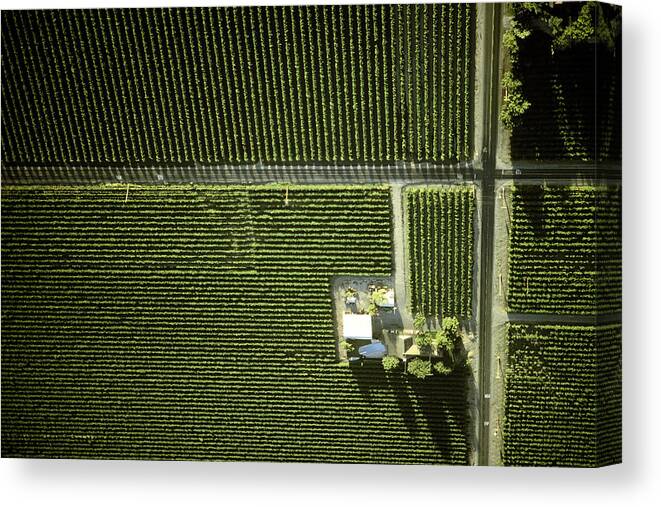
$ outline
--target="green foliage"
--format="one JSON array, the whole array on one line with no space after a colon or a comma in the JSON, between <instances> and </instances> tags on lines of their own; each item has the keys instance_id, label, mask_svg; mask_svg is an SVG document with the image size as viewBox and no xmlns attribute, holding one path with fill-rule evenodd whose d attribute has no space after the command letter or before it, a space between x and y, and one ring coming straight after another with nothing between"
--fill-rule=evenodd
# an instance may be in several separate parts
<instances>
[{"instance_id":1,"label":"green foliage","mask_svg":"<svg viewBox=\"0 0 661 507\"><path fill-rule=\"evenodd\" d=\"M390 189L380 185L289 185L289 206L283 205L283 185L185 185L133 186L125 203L126 186L2 187L2 456L25 457L298 461L468 464L466 377L454 372L441 383L421 383L416 392L433 402L401 412L399 395L413 396L408 376L388 375L389 389L371 389L368 401L360 390L383 381L383 368L363 365L358 382L355 370L337 366L332 300L327 289L333 275L383 277L392 274ZM356 447L354 432L338 431L338 421L370 421L374 441L368 448ZM369 221L347 219L347 209Z\"/></svg>"},{"instance_id":2,"label":"green foliage","mask_svg":"<svg viewBox=\"0 0 661 507\"><path fill-rule=\"evenodd\" d=\"M503 45L509 53L511 68L505 68L502 79L503 97L500 117L504 126L512 131L510 146L512 160L620 160L621 154L621 7L597 2L531 2L527 3L512 3L513 17L503 37Z\"/></svg>"},{"instance_id":3,"label":"green foliage","mask_svg":"<svg viewBox=\"0 0 661 507\"><path fill-rule=\"evenodd\" d=\"M380 306L387 302L387 295L386 297L387 290L383 288L380 288L373 291L369 299L368 314L373 315L377 315Z\"/></svg>"},{"instance_id":4,"label":"green foliage","mask_svg":"<svg viewBox=\"0 0 661 507\"><path fill-rule=\"evenodd\" d=\"M594 42L603 44L610 49L614 48L616 39L621 30L621 11L619 7L606 6L599 2L589 1L567 6L555 5L551 2L526 2L513 4L515 16L512 26L515 32L519 34L524 33L524 38L529 35L531 28L543 31L551 37L553 50L566 50L575 45L586 42ZM527 23L528 29L521 29L521 22Z\"/></svg>"},{"instance_id":5,"label":"green foliage","mask_svg":"<svg viewBox=\"0 0 661 507\"><path fill-rule=\"evenodd\" d=\"M408 362L407 369L408 373L418 378L422 379L430 375L431 375L431 361L425 360L418 358L416 358Z\"/></svg>"},{"instance_id":6,"label":"green foliage","mask_svg":"<svg viewBox=\"0 0 661 507\"><path fill-rule=\"evenodd\" d=\"M305 162L334 162L463 161L471 159L472 87L471 70L474 64L475 5L464 4L395 5L269 6L207 8L8 11L3 14L2 65L6 76L3 98L3 165L124 165L131 166Z\"/></svg>"},{"instance_id":7,"label":"green foliage","mask_svg":"<svg viewBox=\"0 0 661 507\"><path fill-rule=\"evenodd\" d=\"M441 330L436 331L434 338L434 344L439 351L443 350L451 354L453 353L455 346L455 341L452 336L447 333L441 329Z\"/></svg>"},{"instance_id":8,"label":"green foliage","mask_svg":"<svg viewBox=\"0 0 661 507\"><path fill-rule=\"evenodd\" d=\"M522 84L520 80L516 79L511 71L504 71L501 83L504 91L504 96L500 116L501 120L506 128L512 129L516 126L519 119L529 108L531 104L523 95L522 90Z\"/></svg>"},{"instance_id":9,"label":"green foliage","mask_svg":"<svg viewBox=\"0 0 661 507\"><path fill-rule=\"evenodd\" d=\"M426 325L426 320L425 315L419 312L415 315L414 319L413 324L415 330L419 333L421 333L424 329Z\"/></svg>"},{"instance_id":10,"label":"green foliage","mask_svg":"<svg viewBox=\"0 0 661 507\"><path fill-rule=\"evenodd\" d=\"M592 326L536 325L510 324L508 331L508 365L505 376L505 412L503 432L504 464L514 466L602 466L621 462L621 325Z\"/></svg>"},{"instance_id":11,"label":"green foliage","mask_svg":"<svg viewBox=\"0 0 661 507\"><path fill-rule=\"evenodd\" d=\"M386 372L391 372L395 370L399 367L400 363L400 359L398 357L394 356L387 356L382 359L382 363L383 367Z\"/></svg>"},{"instance_id":12,"label":"green foliage","mask_svg":"<svg viewBox=\"0 0 661 507\"><path fill-rule=\"evenodd\" d=\"M348 353L352 352L355 350L355 346L351 343L345 340L341 340L339 344L340 348L343 350Z\"/></svg>"},{"instance_id":13,"label":"green foliage","mask_svg":"<svg viewBox=\"0 0 661 507\"><path fill-rule=\"evenodd\" d=\"M453 187L409 187L404 190L406 221L407 259L409 269L408 290L411 311L428 316L453 315L470 316L472 311L473 251L474 188L467 186Z\"/></svg>"},{"instance_id":14,"label":"green foliage","mask_svg":"<svg viewBox=\"0 0 661 507\"><path fill-rule=\"evenodd\" d=\"M588 41L595 36L594 28L595 22L593 18L593 14L596 3L588 2L582 5L579 15L576 19L570 19L566 27L560 29L561 23L560 18L554 18L558 20L552 27L554 38L553 45L554 49L566 49L577 43Z\"/></svg>"},{"instance_id":15,"label":"green foliage","mask_svg":"<svg viewBox=\"0 0 661 507\"><path fill-rule=\"evenodd\" d=\"M508 50L512 63L516 62L518 57L520 40L524 39L530 36L531 30L522 27L520 23L516 19L512 19L509 28L503 32L503 46Z\"/></svg>"},{"instance_id":16,"label":"green foliage","mask_svg":"<svg viewBox=\"0 0 661 507\"><path fill-rule=\"evenodd\" d=\"M385 304L387 301L387 290L384 288L381 288L374 290L370 296L371 299L374 304L379 305Z\"/></svg>"},{"instance_id":17,"label":"green foliage","mask_svg":"<svg viewBox=\"0 0 661 507\"><path fill-rule=\"evenodd\" d=\"M423 332L416 335L414 339L417 346L422 350L428 350L432 343L432 336L433 336L431 332Z\"/></svg>"},{"instance_id":18,"label":"green foliage","mask_svg":"<svg viewBox=\"0 0 661 507\"><path fill-rule=\"evenodd\" d=\"M442 319L441 325L441 329L451 340L456 341L459 337L459 327L460 325L458 319L455 317L446 317Z\"/></svg>"},{"instance_id":19,"label":"green foliage","mask_svg":"<svg viewBox=\"0 0 661 507\"><path fill-rule=\"evenodd\" d=\"M621 191L615 188L583 186L550 186L520 185L512 188L512 219L509 250L509 269L507 298L509 310L516 312L578 314L594 314L620 311L622 282L621 273Z\"/></svg>"},{"instance_id":20,"label":"green foliage","mask_svg":"<svg viewBox=\"0 0 661 507\"><path fill-rule=\"evenodd\" d=\"M453 370L453 368L447 365L442 361L437 361L439 362L434 363L433 368L438 374L443 375L449 375Z\"/></svg>"}]
</instances>

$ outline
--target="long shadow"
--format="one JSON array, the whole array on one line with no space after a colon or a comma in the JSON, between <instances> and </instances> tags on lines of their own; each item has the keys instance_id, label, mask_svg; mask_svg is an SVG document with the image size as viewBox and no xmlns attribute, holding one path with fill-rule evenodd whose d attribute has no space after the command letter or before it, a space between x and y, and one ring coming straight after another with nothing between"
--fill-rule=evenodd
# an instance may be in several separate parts
<instances>
[{"instance_id":1,"label":"long shadow","mask_svg":"<svg viewBox=\"0 0 661 507\"><path fill-rule=\"evenodd\" d=\"M357 382L359 390L361 394L367 402L372 402L372 392L385 389L390 389L398 406L403 421L410 436L415 436L418 432L418 427L416 421L416 411L410 395L410 389L407 382L408 377L401 364L395 371L386 373L380 360L371 360L367 359L362 363L355 363L350 366L351 372Z\"/></svg>"},{"instance_id":2,"label":"long shadow","mask_svg":"<svg viewBox=\"0 0 661 507\"><path fill-rule=\"evenodd\" d=\"M471 413L469 399L474 398L477 391L476 381L470 368L465 366L466 351L462 343L455 349L455 360L459 366L451 374L443 376L436 374L421 380L406 373L402 364L396 371L385 373L380 360L366 360L352 364L350 368L361 394L368 403L372 401L374 392L381 391L387 386L391 391L397 403L404 423L410 436L418 436L421 430L416 421L416 416L419 410L425 419L435 448L439 455L441 461L446 463L469 462L472 450L476 448L476 434L470 422L475 415L475 407ZM417 400L417 410L412 396ZM463 435L458 439L457 434Z\"/></svg>"},{"instance_id":3,"label":"long shadow","mask_svg":"<svg viewBox=\"0 0 661 507\"><path fill-rule=\"evenodd\" d=\"M415 415L415 409L411 398L409 394L409 388L407 382L407 376L402 365L396 370L386 374L388 384L394 395L396 400L405 425L410 436L415 436L418 432L418 428Z\"/></svg>"},{"instance_id":4,"label":"long shadow","mask_svg":"<svg viewBox=\"0 0 661 507\"><path fill-rule=\"evenodd\" d=\"M468 455L466 451L469 447L467 438L463 447L453 436L458 431L465 433L467 415L466 406L466 390L465 375L454 373L446 376L435 375L424 379L419 379L409 376L408 380L424 418L425 418L435 447L442 461L448 463L460 460L468 463Z\"/></svg>"},{"instance_id":5,"label":"long shadow","mask_svg":"<svg viewBox=\"0 0 661 507\"><path fill-rule=\"evenodd\" d=\"M372 391L383 389L383 386L387 385L386 374L380 360L371 359L367 359L362 361L350 364L350 370L357 383L360 393L367 402L372 402Z\"/></svg>"},{"instance_id":6,"label":"long shadow","mask_svg":"<svg viewBox=\"0 0 661 507\"><path fill-rule=\"evenodd\" d=\"M479 420L479 386L473 370L468 361L468 352L462 340L457 345L454 352L456 364L458 364L456 373L464 376L465 382L465 399L467 403L465 410L466 419L464 428L468 445L468 454L471 455L473 450L477 450L478 437L474 421Z\"/></svg>"},{"instance_id":7,"label":"long shadow","mask_svg":"<svg viewBox=\"0 0 661 507\"><path fill-rule=\"evenodd\" d=\"M408 376L408 381L416 398L430 430L433 442L443 461L455 463L459 460L468 464L472 450L476 448L476 435L471 421L476 415L475 410L471 410L471 405L469 401L477 391L477 385L471 369L465 365L466 351L463 344L459 344L454 351L455 361L457 365L454 371L448 375L434 375L421 380L412 376ZM457 432L461 432L464 446L453 436Z\"/></svg>"}]
</instances>

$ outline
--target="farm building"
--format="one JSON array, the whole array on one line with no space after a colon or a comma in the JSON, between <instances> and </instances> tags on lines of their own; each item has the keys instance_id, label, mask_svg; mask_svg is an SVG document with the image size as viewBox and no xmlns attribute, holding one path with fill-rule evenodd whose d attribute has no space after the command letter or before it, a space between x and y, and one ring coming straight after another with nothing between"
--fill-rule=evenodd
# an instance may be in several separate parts
<instances>
[{"instance_id":1,"label":"farm building","mask_svg":"<svg viewBox=\"0 0 661 507\"><path fill-rule=\"evenodd\" d=\"M343 318L343 337L346 339L359 339L372 340L372 316L365 314L358 314L346 313Z\"/></svg>"}]
</instances>

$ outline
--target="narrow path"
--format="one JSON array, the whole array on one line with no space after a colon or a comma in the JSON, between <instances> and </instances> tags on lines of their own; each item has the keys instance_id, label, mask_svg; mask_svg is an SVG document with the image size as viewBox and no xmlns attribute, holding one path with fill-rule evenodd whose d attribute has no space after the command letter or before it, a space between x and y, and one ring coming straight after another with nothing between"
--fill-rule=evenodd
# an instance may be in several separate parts
<instances>
[{"instance_id":1,"label":"narrow path","mask_svg":"<svg viewBox=\"0 0 661 507\"><path fill-rule=\"evenodd\" d=\"M425 163L344 164L331 165L315 164L291 165L272 165L252 164L207 166L199 165L175 167L159 166L135 168L118 166L86 167L2 167L2 184L65 184L125 183L148 184L177 183L223 184L301 183L320 184L399 183L415 182L420 183L473 179L474 170L471 162L463 162L449 165Z\"/></svg>"},{"instance_id":2,"label":"narrow path","mask_svg":"<svg viewBox=\"0 0 661 507\"><path fill-rule=\"evenodd\" d=\"M394 254L393 261L393 275L394 279L396 303L400 313L404 329L413 329L413 320L408 308L407 283L406 285L407 275L406 248L404 212L402 194L403 184L392 184L391 188L392 210L392 220L393 250Z\"/></svg>"},{"instance_id":3,"label":"narrow path","mask_svg":"<svg viewBox=\"0 0 661 507\"><path fill-rule=\"evenodd\" d=\"M482 223L480 257L479 347L479 394L478 465L489 466L490 409L491 397L491 358L493 261L495 194L495 172L498 137L498 109L500 88L499 84L500 52L500 33L502 14L501 4L490 4L486 7L484 40L485 46L485 55L490 55L484 60L485 84L484 103L482 193Z\"/></svg>"}]
</instances>

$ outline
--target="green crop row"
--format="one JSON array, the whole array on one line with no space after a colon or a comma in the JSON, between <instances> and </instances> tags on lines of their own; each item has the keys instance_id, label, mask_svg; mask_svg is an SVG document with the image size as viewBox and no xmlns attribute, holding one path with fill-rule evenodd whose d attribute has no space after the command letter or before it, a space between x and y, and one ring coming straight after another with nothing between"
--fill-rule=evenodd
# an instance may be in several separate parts
<instances>
[{"instance_id":1,"label":"green crop row","mask_svg":"<svg viewBox=\"0 0 661 507\"><path fill-rule=\"evenodd\" d=\"M619 189L587 187L546 187L522 185L512 188L511 229L509 251L508 307L511 311L520 312L586 314L617 312L621 307L621 195Z\"/></svg>"},{"instance_id":2,"label":"green crop row","mask_svg":"<svg viewBox=\"0 0 661 507\"><path fill-rule=\"evenodd\" d=\"M473 251L474 189L470 187L428 187L424 188L412 187L404 191L405 206L407 251L409 274L408 286L411 309L429 316L470 316L472 311Z\"/></svg>"},{"instance_id":3,"label":"green crop row","mask_svg":"<svg viewBox=\"0 0 661 507\"><path fill-rule=\"evenodd\" d=\"M508 465L529 466L601 466L621 462L621 325L590 326L540 325L510 324L508 331L508 364L506 375L504 438L504 463Z\"/></svg>"},{"instance_id":4,"label":"green crop row","mask_svg":"<svg viewBox=\"0 0 661 507\"><path fill-rule=\"evenodd\" d=\"M471 106L475 9L474 5L390 5L145 9L39 10L6 12L2 19L2 157L4 165L64 165L220 163L335 162L453 161L471 158Z\"/></svg>"},{"instance_id":5,"label":"green crop row","mask_svg":"<svg viewBox=\"0 0 661 507\"><path fill-rule=\"evenodd\" d=\"M125 186L2 188L2 226L2 456L85 458L184 459L467 464L469 455L466 375L460 372L415 383L400 373L386 374L379 364L350 368L336 362L336 332L329 277L336 275L390 275L392 270L390 192L387 186L264 186L203 186L131 187L127 199Z\"/></svg>"}]
</instances>

